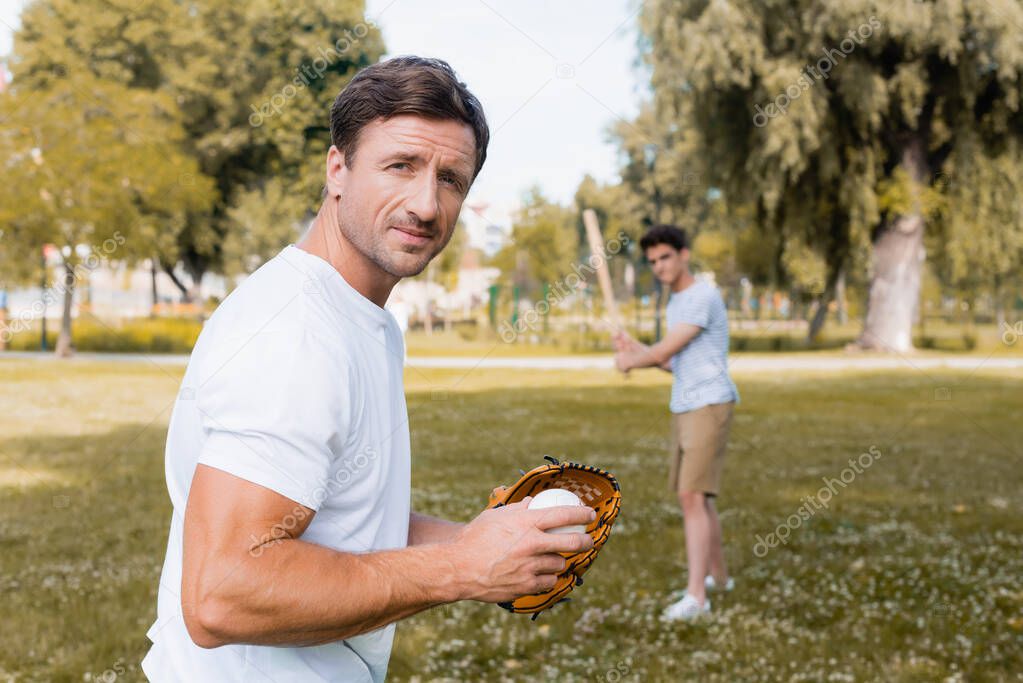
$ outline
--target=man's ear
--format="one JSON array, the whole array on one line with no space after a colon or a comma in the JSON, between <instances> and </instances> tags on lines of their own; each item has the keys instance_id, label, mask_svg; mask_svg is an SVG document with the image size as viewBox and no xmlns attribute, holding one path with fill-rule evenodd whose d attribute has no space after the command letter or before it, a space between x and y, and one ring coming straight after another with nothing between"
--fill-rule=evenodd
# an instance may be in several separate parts
<instances>
[{"instance_id":1,"label":"man's ear","mask_svg":"<svg viewBox=\"0 0 1023 683\"><path fill-rule=\"evenodd\" d=\"M325 197L336 197L342 195L346 179L348 169L345 165L345 160L344 153L340 151L337 147L332 145L329 149L326 162L325 193Z\"/></svg>"}]
</instances>

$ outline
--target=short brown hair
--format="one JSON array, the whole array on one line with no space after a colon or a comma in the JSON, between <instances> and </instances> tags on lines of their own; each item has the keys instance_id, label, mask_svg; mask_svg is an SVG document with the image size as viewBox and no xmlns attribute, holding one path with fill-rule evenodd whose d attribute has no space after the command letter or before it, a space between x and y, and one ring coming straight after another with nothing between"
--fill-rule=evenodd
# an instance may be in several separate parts
<instances>
[{"instance_id":1,"label":"short brown hair","mask_svg":"<svg viewBox=\"0 0 1023 683\"><path fill-rule=\"evenodd\" d=\"M651 227L641 238L640 243L641 250L644 252L651 247L661 244L666 244L678 251L689 248L688 238L684 230L674 225L664 224L660 224Z\"/></svg>"},{"instance_id":2,"label":"short brown hair","mask_svg":"<svg viewBox=\"0 0 1023 683\"><path fill-rule=\"evenodd\" d=\"M411 114L433 119L449 119L463 122L472 128L475 140L476 162L472 180L476 177L485 162L489 137L489 130L480 102L459 79L448 63L443 60L413 56L400 56L378 63L359 71L335 99L330 114L331 142L344 154L346 166L350 168L356 152L359 133L363 127L377 119Z\"/></svg>"}]
</instances>

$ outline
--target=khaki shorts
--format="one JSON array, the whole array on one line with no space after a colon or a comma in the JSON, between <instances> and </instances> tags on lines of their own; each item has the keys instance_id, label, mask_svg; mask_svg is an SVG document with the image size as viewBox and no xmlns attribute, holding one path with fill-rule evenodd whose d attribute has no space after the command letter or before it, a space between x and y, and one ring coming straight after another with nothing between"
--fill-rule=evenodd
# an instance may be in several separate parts
<instances>
[{"instance_id":1,"label":"khaki shorts","mask_svg":"<svg viewBox=\"0 0 1023 683\"><path fill-rule=\"evenodd\" d=\"M712 495L718 496L734 402L709 405L688 412L671 415L672 435L669 456L669 485L672 492L689 491L700 491Z\"/></svg>"}]
</instances>

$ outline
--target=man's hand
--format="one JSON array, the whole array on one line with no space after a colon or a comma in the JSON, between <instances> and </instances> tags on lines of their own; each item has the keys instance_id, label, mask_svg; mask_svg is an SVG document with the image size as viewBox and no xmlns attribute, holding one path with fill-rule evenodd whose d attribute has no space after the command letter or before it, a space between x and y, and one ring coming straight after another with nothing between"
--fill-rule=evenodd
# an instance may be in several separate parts
<instances>
[{"instance_id":1,"label":"man's hand","mask_svg":"<svg viewBox=\"0 0 1023 683\"><path fill-rule=\"evenodd\" d=\"M568 525L587 524L595 518L595 511L587 506L564 506L534 510L527 510L529 497L520 502L484 511L461 530L452 542L452 556L461 585L460 599L469 599L487 602L506 602L522 596L549 590L566 567L566 561L559 553L574 553L592 548L593 541L587 533L550 534L545 530Z\"/></svg>"}]
</instances>

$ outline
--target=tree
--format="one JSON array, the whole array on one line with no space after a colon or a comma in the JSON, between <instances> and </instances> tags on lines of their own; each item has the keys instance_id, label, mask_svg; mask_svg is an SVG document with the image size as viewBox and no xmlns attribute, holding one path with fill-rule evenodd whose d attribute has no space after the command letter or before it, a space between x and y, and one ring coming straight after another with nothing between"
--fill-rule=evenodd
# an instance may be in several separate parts
<instances>
[{"instance_id":1,"label":"tree","mask_svg":"<svg viewBox=\"0 0 1023 683\"><path fill-rule=\"evenodd\" d=\"M610 138L619 148L623 194L621 198L638 224L637 237L651 224L670 223L678 225L693 235L698 231L708 192L706 169L696 147L697 139L694 132L688 127L680 125L676 117L682 114L658 108L655 102L646 102L641 105L639 115L632 121L617 120L610 128Z\"/></svg>"},{"instance_id":2,"label":"tree","mask_svg":"<svg viewBox=\"0 0 1023 683\"><path fill-rule=\"evenodd\" d=\"M127 259L137 247L153 214L173 217L205 209L214 197L211 184L203 182L187 189L178 182L182 174L198 173L196 162L179 151L184 134L176 122L168 97L130 89L95 78L81 77L74 82L58 79L39 90L26 88L19 83L0 96L0 158L4 160L4 183L0 184L0 227L4 232L4 250L10 247L23 258L40 253L45 244L54 244L61 254L63 275L57 289L63 293L63 319L57 346L58 355L69 355L71 347L71 312L76 281L104 259Z\"/></svg>"},{"instance_id":3,"label":"tree","mask_svg":"<svg viewBox=\"0 0 1023 683\"><path fill-rule=\"evenodd\" d=\"M572 272L571 267L578 255L579 242L576 231L576 217L575 212L547 199L538 187L533 187L525 193L522 206L513 219L510 242L494 257L493 262L506 276L510 276L523 293L529 296L538 295L543 284L552 284L563 279Z\"/></svg>"},{"instance_id":4,"label":"tree","mask_svg":"<svg viewBox=\"0 0 1023 683\"><path fill-rule=\"evenodd\" d=\"M302 224L295 216L303 216L302 201L288 192L284 182L278 178L271 178L262 187L240 193L235 204L227 212L232 225L223 243L223 266L225 274L232 275L251 273L289 244L297 241L302 232Z\"/></svg>"},{"instance_id":5,"label":"tree","mask_svg":"<svg viewBox=\"0 0 1023 683\"><path fill-rule=\"evenodd\" d=\"M902 2L795 0L769 2L706 0L658 1L645 5L642 19L656 105L697 133L701 158L710 159L709 176L732 206L754 205L758 222L768 232L782 236L789 264L804 263L809 255L822 263L821 304L826 305L847 267L870 259L869 302L860 345L900 352L911 349L911 329L918 302L927 220L956 222L976 202L946 203L944 215L936 211L943 188L939 170L973 164L990 168L1005 141L1023 138L1023 121L1019 109L1023 49L1016 26L1023 24L1023 7L1013 0ZM991 188L963 186L958 189L979 201Z\"/></svg>"},{"instance_id":6,"label":"tree","mask_svg":"<svg viewBox=\"0 0 1023 683\"><path fill-rule=\"evenodd\" d=\"M948 173L940 176L945 189L937 210L938 224L942 231L935 239L946 244L937 263L942 280L964 291L989 291L993 298L997 325L1000 329L1007 324L1006 313L1012 294L1023 286L1023 152L1020 141L1009 139L1000 153L988 158L965 152L955 156L960 160L959 166L947 165ZM971 137L965 137L960 144L974 146L978 142ZM974 188L984 188L982 193Z\"/></svg>"},{"instance_id":7,"label":"tree","mask_svg":"<svg viewBox=\"0 0 1023 683\"><path fill-rule=\"evenodd\" d=\"M365 18L362 0L296 0L292 2L233 3L226 0L202 0L187 3L163 0L39 0L26 7L14 44L13 82L40 88L56 79L77 78L83 73L133 89L163 93L174 102L186 134L180 147L198 163L198 171L180 178L186 187L211 178L218 193L217 201L202 211L188 213L180 223L166 226L153 236L152 250L186 299L194 298L205 271L223 266L223 246L231 231L248 229L230 218L230 210L260 191L269 178L278 178L289 196L295 196L293 222L315 209L322 180L322 160L329 143L328 109L335 95L357 70L378 60L384 50L379 29ZM173 269L180 262L192 282L181 282ZM261 240L242 237L234 245Z\"/></svg>"}]
</instances>

